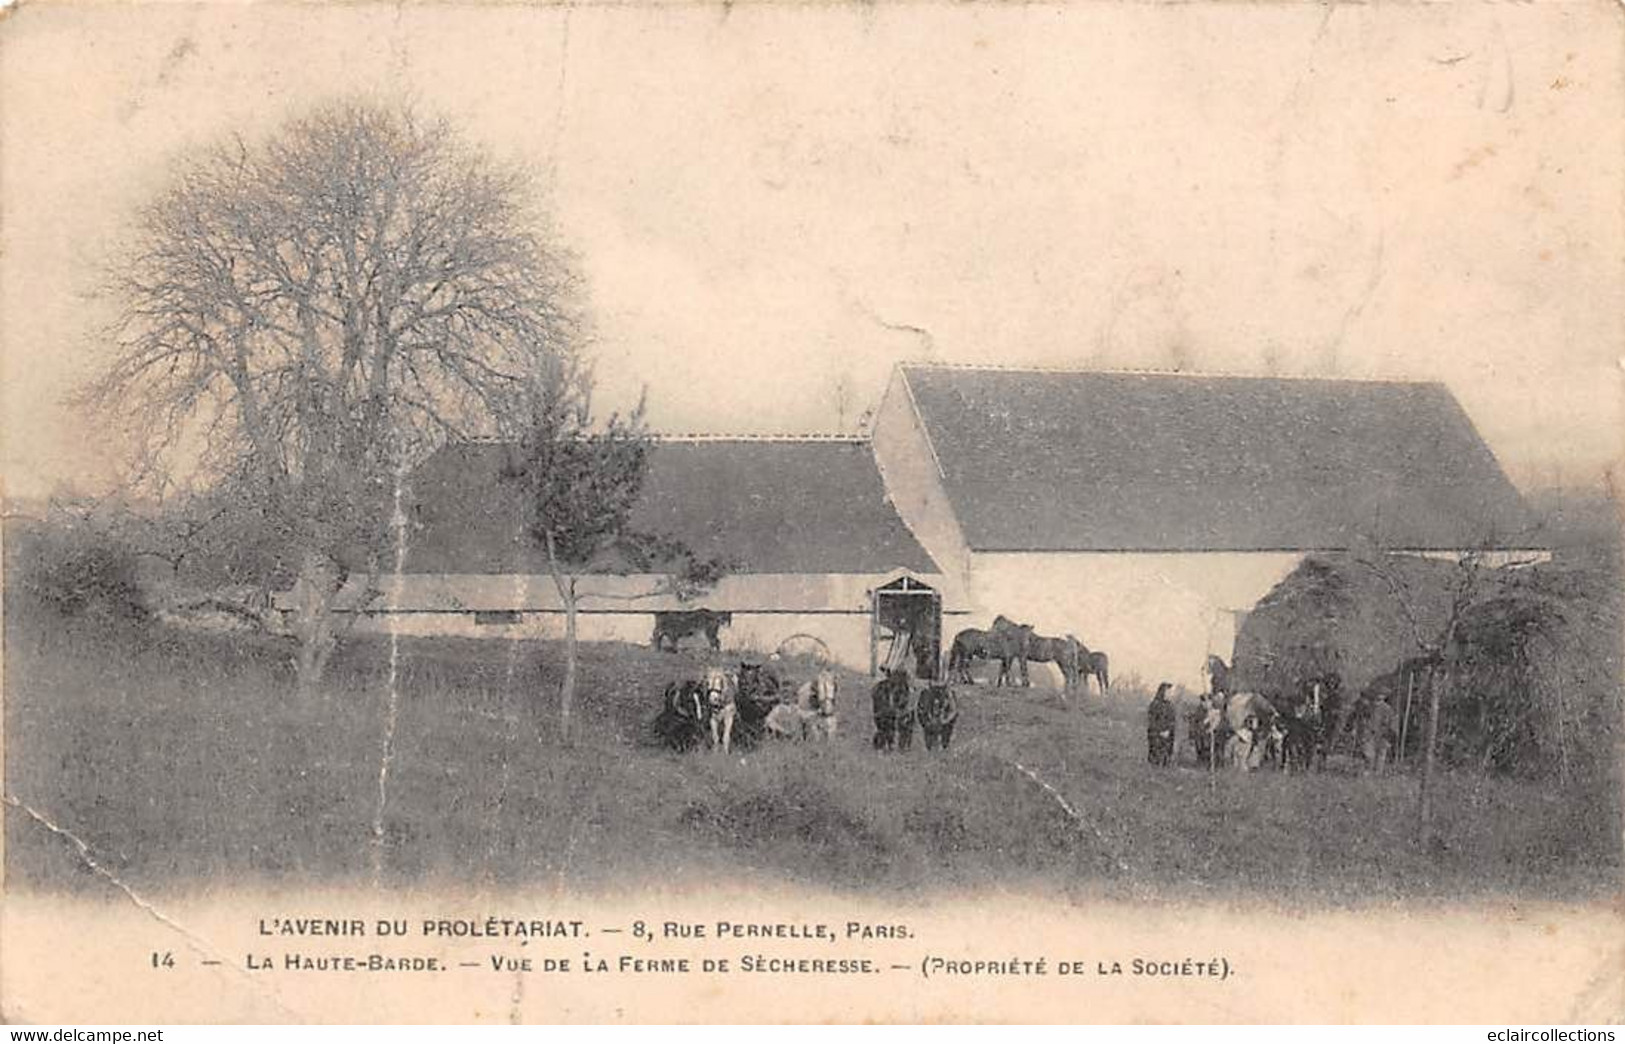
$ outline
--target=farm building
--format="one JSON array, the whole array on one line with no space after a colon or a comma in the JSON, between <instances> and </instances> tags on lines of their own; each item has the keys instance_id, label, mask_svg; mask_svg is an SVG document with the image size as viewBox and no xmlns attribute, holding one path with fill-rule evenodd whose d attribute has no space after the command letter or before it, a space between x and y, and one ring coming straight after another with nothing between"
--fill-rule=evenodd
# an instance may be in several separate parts
<instances>
[{"instance_id":1,"label":"farm building","mask_svg":"<svg viewBox=\"0 0 1625 1044\"><path fill-rule=\"evenodd\" d=\"M1081 372L905 365L895 371L878 413L872 440L876 459L898 511L943 572L959 583L974 611L969 622L985 627L998 612L1054 635L1071 634L1111 655L1114 678L1133 676L1199 686L1207 653L1230 657L1239 618L1311 553L1372 546L1439 558L1487 548L1498 563L1539 557L1524 502L1453 397L1441 384L1289 378L1220 377L1157 373Z\"/></svg>"},{"instance_id":2,"label":"farm building","mask_svg":"<svg viewBox=\"0 0 1625 1044\"><path fill-rule=\"evenodd\" d=\"M838 661L866 669L889 655L895 634L907 631L933 663L943 614L963 614L967 608L890 505L866 440L847 437L749 438L661 438L650 454L650 469L631 523L639 530L677 539L702 558L728 559L734 567L715 587L687 601L679 598L664 575L601 572L582 578L579 631L582 639L650 642L656 613L705 609L731 615L718 636L724 648L767 654L795 635L816 637ZM412 475L410 535L400 572L381 578L382 595L363 626L402 633L502 637L558 636L564 631L564 608L542 554L526 540L519 489L502 478L510 447L493 441L446 444Z\"/></svg>"},{"instance_id":3,"label":"farm building","mask_svg":"<svg viewBox=\"0 0 1625 1044\"><path fill-rule=\"evenodd\" d=\"M868 437L661 438L634 522L737 565L713 590L683 602L657 576L597 574L584 582L583 637L648 642L656 613L702 608L733 614L723 647L769 652L794 634L814 635L843 663L862 669L885 659L898 632L915 635L920 664L931 670L955 629L988 624L1001 613L1052 635L1072 634L1111 657L1114 675L1199 685L1207 653L1230 657L1241 616L1311 554L1371 546L1441 559L1488 549L1503 562L1540 556L1523 502L1462 410L1442 384L905 365L895 369ZM500 479L506 447L477 441L445 446L413 475L414 516L404 568L387 581L367 625L417 633L511 636L559 634L564 611L539 554L525 544L517 491Z\"/></svg>"}]
</instances>

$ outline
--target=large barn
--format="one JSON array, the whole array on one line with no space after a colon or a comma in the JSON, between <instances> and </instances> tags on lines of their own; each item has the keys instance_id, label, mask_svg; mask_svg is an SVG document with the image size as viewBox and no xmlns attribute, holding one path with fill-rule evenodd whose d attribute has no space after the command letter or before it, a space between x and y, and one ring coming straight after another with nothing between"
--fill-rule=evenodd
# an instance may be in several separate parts
<instances>
[{"instance_id":1,"label":"large barn","mask_svg":"<svg viewBox=\"0 0 1625 1044\"><path fill-rule=\"evenodd\" d=\"M867 670L890 656L895 635L907 632L931 661L942 620L969 610L890 504L866 440L850 437L689 437L659 438L632 522L634 529L679 540L699 557L729 560L733 568L714 588L684 601L663 575L600 572L580 579L579 634L584 639L650 642L656 613L706 609L732 617L718 635L725 648L766 656L786 643L815 652L820 642L836 660ZM564 629L564 608L543 556L526 538L519 488L502 478L511 447L497 442L466 442L441 447L411 478L410 530L401 570L380 580L383 596L369 613L366 627L403 633L497 637L559 636Z\"/></svg>"},{"instance_id":2,"label":"large barn","mask_svg":"<svg viewBox=\"0 0 1625 1044\"><path fill-rule=\"evenodd\" d=\"M767 654L795 635L813 635L847 665L869 670L890 655L895 634L913 635L921 665L929 669L954 631L1005 615L1109 652L1115 676L1198 684L1206 653L1231 654L1238 618L1311 553L1373 547L1446 557L1490 548L1505 561L1538 556L1527 509L1463 411L1442 384L1428 383L903 365L893 373L869 437L660 438L634 525L680 539L699 554L733 559L736 569L712 590L687 602L664 590L663 577L598 574L583 581L582 637L648 642L656 612L704 608L733 615L721 637L725 647ZM524 539L517 492L500 478L507 446L478 442L446 446L414 474L412 526L403 570L386 579L367 625L414 633L523 636L560 634L563 609L544 563Z\"/></svg>"},{"instance_id":3,"label":"large barn","mask_svg":"<svg viewBox=\"0 0 1625 1044\"><path fill-rule=\"evenodd\" d=\"M1539 556L1520 496L1449 391L1432 383L902 365L895 371L878 413L872 440L876 459L900 514L945 574L962 585L979 626L1001 613L1055 635L1071 634L1111 655L1114 676L1198 685L1207 653L1230 657L1238 619L1310 552L1369 547L1444 556L1489 548L1500 561Z\"/></svg>"}]
</instances>

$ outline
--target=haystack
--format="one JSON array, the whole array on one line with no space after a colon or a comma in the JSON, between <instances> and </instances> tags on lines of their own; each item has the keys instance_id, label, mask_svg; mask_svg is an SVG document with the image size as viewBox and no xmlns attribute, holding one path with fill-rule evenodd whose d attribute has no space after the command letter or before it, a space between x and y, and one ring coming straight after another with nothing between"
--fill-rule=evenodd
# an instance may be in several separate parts
<instances>
[{"instance_id":1,"label":"haystack","mask_svg":"<svg viewBox=\"0 0 1625 1044\"><path fill-rule=\"evenodd\" d=\"M1442 697L1438 752L1446 764L1471 765L1479 770L1534 775L1555 771L1567 776L1591 717L1583 681L1569 678L1586 653L1577 647L1566 603L1539 590L1540 575L1480 570L1468 574L1456 563L1405 556L1338 555L1311 556L1262 599L1243 623L1236 640L1233 686L1274 697L1295 693L1305 680L1336 673L1346 695L1389 686L1390 698L1437 683ZM1394 700L1394 709L1409 719L1395 724L1405 739L1401 757L1415 756L1421 749L1426 700ZM1428 669L1415 661L1436 652L1437 676L1427 681ZM1459 596L1460 608L1451 639L1441 647Z\"/></svg>"},{"instance_id":2,"label":"haystack","mask_svg":"<svg viewBox=\"0 0 1625 1044\"><path fill-rule=\"evenodd\" d=\"M1425 652L1418 639L1435 642L1446 628L1460 569L1454 563L1401 555L1359 556L1341 553L1310 556L1263 598L1246 617L1236 637L1233 687L1275 695L1292 693L1303 680L1336 673L1341 679L1343 692L1357 693L1402 661Z\"/></svg>"}]
</instances>

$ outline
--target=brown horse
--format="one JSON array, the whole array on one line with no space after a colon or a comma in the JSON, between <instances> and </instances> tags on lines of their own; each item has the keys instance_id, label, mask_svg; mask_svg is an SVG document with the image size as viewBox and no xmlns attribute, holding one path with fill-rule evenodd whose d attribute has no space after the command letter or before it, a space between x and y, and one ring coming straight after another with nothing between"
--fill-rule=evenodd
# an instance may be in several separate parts
<instances>
[{"instance_id":1,"label":"brown horse","mask_svg":"<svg viewBox=\"0 0 1625 1044\"><path fill-rule=\"evenodd\" d=\"M993 638L997 656L1000 661L1000 671L994 687L1015 683L1010 667L1013 662L1018 666L1021 686L1030 686L1028 667L1028 649L1035 636L1032 625L1016 623L999 614L995 619L990 634Z\"/></svg>"},{"instance_id":2,"label":"brown horse","mask_svg":"<svg viewBox=\"0 0 1625 1044\"><path fill-rule=\"evenodd\" d=\"M1026 645L1026 658L1027 662L1054 663L1062 674L1064 685L1064 690L1068 691L1076 687L1087 670L1088 650L1073 636L1069 635L1063 638L1048 637L1034 634Z\"/></svg>"},{"instance_id":3,"label":"brown horse","mask_svg":"<svg viewBox=\"0 0 1625 1044\"><path fill-rule=\"evenodd\" d=\"M996 618L992 628L987 630L968 628L956 634L950 649L949 667L950 676L965 684L976 684L969 667L978 660L999 660L1000 669L995 685L1002 686L1012 681L1011 663L1017 663L1023 684L1029 684L1027 665L1027 648L1033 637L1033 627L1017 624L1002 615Z\"/></svg>"}]
</instances>

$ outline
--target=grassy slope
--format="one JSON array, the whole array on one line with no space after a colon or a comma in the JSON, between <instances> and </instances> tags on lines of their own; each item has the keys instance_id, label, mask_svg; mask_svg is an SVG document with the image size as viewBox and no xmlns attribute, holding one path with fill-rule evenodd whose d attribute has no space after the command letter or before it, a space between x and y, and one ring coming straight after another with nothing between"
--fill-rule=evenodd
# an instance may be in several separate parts
<instances>
[{"instance_id":1,"label":"grassy slope","mask_svg":"<svg viewBox=\"0 0 1625 1044\"><path fill-rule=\"evenodd\" d=\"M559 649L553 644L403 639L395 666L395 730L379 844L374 842L384 733L391 711L389 641L357 640L334 663L329 702L313 709L293 705L286 657L272 644L159 631L112 641L105 630L22 636L11 629L6 658L7 792L87 843L97 859L132 884L154 891L210 882L370 880L377 860L384 882L554 885L584 891L636 881L745 878L889 892L998 887L1071 894L1309 896L1352 904L1411 895L1511 891L1552 896L1607 889L1618 876L1618 815L1530 784L1446 777L1439 801L1446 851L1425 856L1408 841L1416 786L1410 778L1362 779L1342 771L1308 779L1153 770L1144 763L1143 696L1086 699L1062 708L1053 693L968 690L953 752L883 757L870 751L866 680L843 676L842 734L833 746L772 745L748 757L669 753L654 745L648 727L666 679L697 669L695 659L618 644L584 645L580 742L571 750L557 745L551 712ZM68 843L8 809L6 863L13 885L99 889Z\"/></svg>"}]
</instances>

